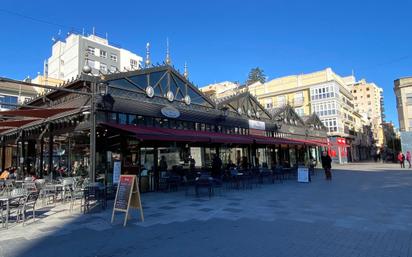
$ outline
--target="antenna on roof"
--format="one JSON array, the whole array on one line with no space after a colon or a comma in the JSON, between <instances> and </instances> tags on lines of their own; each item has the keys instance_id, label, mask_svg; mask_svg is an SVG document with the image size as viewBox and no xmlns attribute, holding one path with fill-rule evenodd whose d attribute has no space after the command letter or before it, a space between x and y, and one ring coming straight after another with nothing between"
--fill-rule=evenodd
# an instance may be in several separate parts
<instances>
[{"instance_id":1,"label":"antenna on roof","mask_svg":"<svg viewBox=\"0 0 412 257\"><path fill-rule=\"evenodd\" d=\"M106 40L108 40L108 32L106 32L105 36L106 34Z\"/></svg>"},{"instance_id":2,"label":"antenna on roof","mask_svg":"<svg viewBox=\"0 0 412 257\"><path fill-rule=\"evenodd\" d=\"M171 63L170 53L169 46L169 40L167 36L167 43L166 41L167 46L165 47L167 47L166 52L166 59L165 61L166 65L170 65Z\"/></svg>"},{"instance_id":3,"label":"antenna on roof","mask_svg":"<svg viewBox=\"0 0 412 257\"><path fill-rule=\"evenodd\" d=\"M95 27L93 25L92 30L93 37L95 34Z\"/></svg>"},{"instance_id":4,"label":"antenna on roof","mask_svg":"<svg viewBox=\"0 0 412 257\"><path fill-rule=\"evenodd\" d=\"M183 74L186 79L187 79L189 74L188 71L187 62L185 62L184 67L184 73Z\"/></svg>"},{"instance_id":5,"label":"antenna on roof","mask_svg":"<svg viewBox=\"0 0 412 257\"><path fill-rule=\"evenodd\" d=\"M82 34L84 37L85 33L85 28L82 28Z\"/></svg>"},{"instance_id":6,"label":"antenna on roof","mask_svg":"<svg viewBox=\"0 0 412 257\"><path fill-rule=\"evenodd\" d=\"M145 67L149 67L151 63L150 58L150 44L151 43L147 42L146 47L146 54Z\"/></svg>"}]
</instances>

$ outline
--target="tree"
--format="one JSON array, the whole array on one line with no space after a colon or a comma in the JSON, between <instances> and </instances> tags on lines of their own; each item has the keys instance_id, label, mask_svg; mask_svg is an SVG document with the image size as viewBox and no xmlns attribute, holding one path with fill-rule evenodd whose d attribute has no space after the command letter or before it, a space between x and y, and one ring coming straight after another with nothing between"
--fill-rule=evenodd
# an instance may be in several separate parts
<instances>
[{"instance_id":1,"label":"tree","mask_svg":"<svg viewBox=\"0 0 412 257\"><path fill-rule=\"evenodd\" d=\"M266 80L263 70L258 67L254 68L252 68L249 73L248 78L246 82L247 86L248 85L252 84L258 81L262 83L264 83Z\"/></svg>"}]
</instances>

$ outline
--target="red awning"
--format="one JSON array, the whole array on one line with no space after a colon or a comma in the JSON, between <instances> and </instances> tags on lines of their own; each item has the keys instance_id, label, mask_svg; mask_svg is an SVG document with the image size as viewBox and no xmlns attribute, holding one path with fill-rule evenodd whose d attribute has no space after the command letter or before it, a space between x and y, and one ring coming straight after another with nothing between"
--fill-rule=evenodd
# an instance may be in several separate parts
<instances>
[{"instance_id":1,"label":"red awning","mask_svg":"<svg viewBox=\"0 0 412 257\"><path fill-rule=\"evenodd\" d=\"M13 116L30 117L43 118L47 118L66 111L74 110L76 108L51 108L49 109L17 109L6 111L0 111L0 115L7 116Z\"/></svg>"},{"instance_id":2,"label":"red awning","mask_svg":"<svg viewBox=\"0 0 412 257\"><path fill-rule=\"evenodd\" d=\"M19 127L24 125L35 121L39 119L27 119L25 120L12 120L0 121L0 127Z\"/></svg>"},{"instance_id":3,"label":"red awning","mask_svg":"<svg viewBox=\"0 0 412 257\"><path fill-rule=\"evenodd\" d=\"M151 128L132 125L123 125L107 123L103 124L111 127L129 132L135 134L137 138L144 140L165 141L195 142L227 143L244 144L249 144L254 143L252 139L246 136L238 135L229 135L220 133L203 131L184 130L165 128Z\"/></svg>"},{"instance_id":4,"label":"red awning","mask_svg":"<svg viewBox=\"0 0 412 257\"><path fill-rule=\"evenodd\" d=\"M1 133L10 129L12 128L0 128L0 133Z\"/></svg>"},{"instance_id":5,"label":"red awning","mask_svg":"<svg viewBox=\"0 0 412 257\"><path fill-rule=\"evenodd\" d=\"M311 145L315 145L315 143L309 140L297 139L278 138L255 135L233 135L214 132L202 131L184 130L165 128L146 127L131 125L124 125L108 123L102 124L113 128L129 132L133 134L138 138L143 140L164 141L191 142L208 142L213 143L236 144L251 144L253 143L265 145L278 145L282 144L293 145L300 145L304 144Z\"/></svg>"}]
</instances>

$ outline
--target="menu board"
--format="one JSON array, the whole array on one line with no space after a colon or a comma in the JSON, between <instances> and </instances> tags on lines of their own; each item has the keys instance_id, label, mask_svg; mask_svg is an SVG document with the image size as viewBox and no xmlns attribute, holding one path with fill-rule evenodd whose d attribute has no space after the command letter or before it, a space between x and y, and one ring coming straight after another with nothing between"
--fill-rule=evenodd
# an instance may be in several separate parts
<instances>
[{"instance_id":1,"label":"menu board","mask_svg":"<svg viewBox=\"0 0 412 257\"><path fill-rule=\"evenodd\" d=\"M299 166L298 169L298 182L308 183L309 181L309 171L307 167L305 167Z\"/></svg>"},{"instance_id":2,"label":"menu board","mask_svg":"<svg viewBox=\"0 0 412 257\"><path fill-rule=\"evenodd\" d=\"M118 187L116 200L114 209L126 210L128 209L129 201L131 194L133 183L134 177L132 176L120 176Z\"/></svg>"},{"instance_id":3,"label":"menu board","mask_svg":"<svg viewBox=\"0 0 412 257\"><path fill-rule=\"evenodd\" d=\"M127 221L129 217L129 209L132 208L140 210L140 215L141 221L144 221L144 218L141 201L140 194L138 187L137 179L136 175L120 175L118 186L113 209L111 222L114 222L115 215L115 211L125 212L125 216L123 225L126 226Z\"/></svg>"}]
</instances>

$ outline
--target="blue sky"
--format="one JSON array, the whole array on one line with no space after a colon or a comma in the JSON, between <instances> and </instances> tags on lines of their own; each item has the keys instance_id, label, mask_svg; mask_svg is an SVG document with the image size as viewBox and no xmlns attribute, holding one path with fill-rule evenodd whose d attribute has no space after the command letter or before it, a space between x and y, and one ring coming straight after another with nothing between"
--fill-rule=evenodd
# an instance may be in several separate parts
<instances>
[{"instance_id":1,"label":"blue sky","mask_svg":"<svg viewBox=\"0 0 412 257\"><path fill-rule=\"evenodd\" d=\"M80 32L84 28L91 34L93 25L100 34L109 33L109 41L144 56L146 42L152 42L152 61L163 62L165 54L166 37L169 37L173 64L182 71L184 62L188 62L190 78L197 86L227 80L243 82L252 67L260 66L270 79L286 75L311 72L329 67L342 76L350 75L353 69L358 79L365 78L376 83L384 89L385 104L387 119L398 123L392 80L405 76L412 76L412 21L410 13L412 1L320 1L316 0L306 1L236 1L232 0L184 1L102 1L83 1L73 0L66 3L47 0L41 1L3 0L0 9L0 21L1 27L0 76L22 79L28 75L33 76L42 69L43 60L51 54L51 39L61 29L64 34L72 28Z\"/></svg>"}]
</instances>

